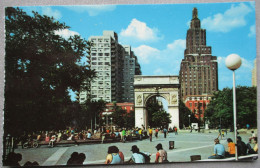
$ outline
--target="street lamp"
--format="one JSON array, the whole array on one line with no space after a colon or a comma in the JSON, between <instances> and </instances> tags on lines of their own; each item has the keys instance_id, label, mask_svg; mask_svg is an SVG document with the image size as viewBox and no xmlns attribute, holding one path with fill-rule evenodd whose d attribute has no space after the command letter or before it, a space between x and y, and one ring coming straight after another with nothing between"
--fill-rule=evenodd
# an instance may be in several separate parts
<instances>
[{"instance_id":1,"label":"street lamp","mask_svg":"<svg viewBox=\"0 0 260 168\"><path fill-rule=\"evenodd\" d=\"M113 118L112 117L110 118L111 122L111 133L112 131L112 120Z\"/></svg>"},{"instance_id":2,"label":"street lamp","mask_svg":"<svg viewBox=\"0 0 260 168\"><path fill-rule=\"evenodd\" d=\"M188 115L189 119L189 127L190 125L190 119L191 115Z\"/></svg>"},{"instance_id":3,"label":"street lamp","mask_svg":"<svg viewBox=\"0 0 260 168\"><path fill-rule=\"evenodd\" d=\"M237 128L236 113L237 113L236 110L236 99L235 82L235 70L239 68L241 66L242 62L242 61L239 55L235 54L230 54L226 59L225 63L227 68L228 68L233 71L233 108L234 122L234 126L235 140L235 144L237 144ZM237 145L235 147L235 157L236 161L238 160L237 147Z\"/></svg>"}]
</instances>

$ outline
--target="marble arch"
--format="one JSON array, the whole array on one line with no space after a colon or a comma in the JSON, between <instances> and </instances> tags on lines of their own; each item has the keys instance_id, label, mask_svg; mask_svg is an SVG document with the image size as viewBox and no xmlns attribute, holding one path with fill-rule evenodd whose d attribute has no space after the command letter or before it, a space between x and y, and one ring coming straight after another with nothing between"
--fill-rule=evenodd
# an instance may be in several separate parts
<instances>
[{"instance_id":1,"label":"marble arch","mask_svg":"<svg viewBox=\"0 0 260 168\"><path fill-rule=\"evenodd\" d=\"M178 105L179 101L179 77L177 76L144 76L137 75L134 77L134 81L135 103L135 126L141 128L143 124L147 129L148 125L148 115L146 110L145 107L148 99L154 96L160 96L164 98L168 103L168 113L170 113L172 122L168 125L171 127L175 127L179 128L179 109Z\"/></svg>"}]
</instances>

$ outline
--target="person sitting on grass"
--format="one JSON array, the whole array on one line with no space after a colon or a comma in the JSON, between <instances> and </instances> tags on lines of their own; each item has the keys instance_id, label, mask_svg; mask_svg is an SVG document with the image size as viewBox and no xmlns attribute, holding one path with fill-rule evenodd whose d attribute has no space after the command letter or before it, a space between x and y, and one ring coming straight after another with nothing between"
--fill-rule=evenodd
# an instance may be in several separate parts
<instances>
[{"instance_id":1,"label":"person sitting on grass","mask_svg":"<svg viewBox=\"0 0 260 168\"><path fill-rule=\"evenodd\" d=\"M217 138L214 140L215 144L214 149L214 153L213 155L208 157L208 159L223 159L225 156L225 149L223 145L221 144L220 143L218 138Z\"/></svg>"}]
</instances>

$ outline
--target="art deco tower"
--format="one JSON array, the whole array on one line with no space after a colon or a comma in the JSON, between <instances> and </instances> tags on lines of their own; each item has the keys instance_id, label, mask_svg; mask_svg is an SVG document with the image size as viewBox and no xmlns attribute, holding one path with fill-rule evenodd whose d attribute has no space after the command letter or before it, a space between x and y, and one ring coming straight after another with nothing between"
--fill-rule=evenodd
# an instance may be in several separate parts
<instances>
[{"instance_id":1,"label":"art deco tower","mask_svg":"<svg viewBox=\"0 0 260 168\"><path fill-rule=\"evenodd\" d=\"M197 8L194 8L192 12L192 19L190 23L190 27L187 32L186 39L186 48L184 54L184 59L182 59L179 75L181 84L181 91L180 95L183 101L184 101L192 97L203 97L203 95L212 95L214 91L218 91L218 70L217 57L212 55L211 47L206 45L206 30L201 28L200 19L199 21Z\"/></svg>"}]
</instances>

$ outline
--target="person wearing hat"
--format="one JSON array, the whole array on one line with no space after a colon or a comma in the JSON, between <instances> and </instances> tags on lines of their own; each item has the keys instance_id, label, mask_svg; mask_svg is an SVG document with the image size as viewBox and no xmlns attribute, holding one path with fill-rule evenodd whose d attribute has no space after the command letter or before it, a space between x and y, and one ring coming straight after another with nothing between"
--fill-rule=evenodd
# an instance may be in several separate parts
<instances>
[{"instance_id":1,"label":"person wearing hat","mask_svg":"<svg viewBox=\"0 0 260 168\"><path fill-rule=\"evenodd\" d=\"M161 143L159 143L159 145L158 143L156 147L155 147L157 150L156 156L155 163L159 163L168 162L167 157L167 153L163 148Z\"/></svg>"},{"instance_id":2,"label":"person wearing hat","mask_svg":"<svg viewBox=\"0 0 260 168\"><path fill-rule=\"evenodd\" d=\"M135 145L133 145L131 151L133 152L132 156L129 161L129 163L150 163L150 155L147 153L140 152L138 147Z\"/></svg>"}]
</instances>

